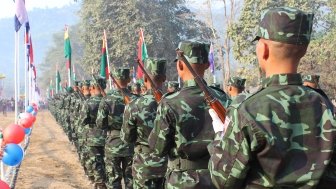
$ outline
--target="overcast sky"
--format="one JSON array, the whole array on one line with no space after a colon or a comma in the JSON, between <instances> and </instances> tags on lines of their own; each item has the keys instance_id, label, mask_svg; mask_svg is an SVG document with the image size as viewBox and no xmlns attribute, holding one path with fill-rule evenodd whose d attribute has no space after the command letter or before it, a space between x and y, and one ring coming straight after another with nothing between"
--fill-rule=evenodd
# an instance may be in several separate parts
<instances>
[{"instance_id":1,"label":"overcast sky","mask_svg":"<svg viewBox=\"0 0 336 189\"><path fill-rule=\"evenodd\" d=\"M36 8L49 8L62 7L69 4L74 3L74 1L72 0L25 0L26 2L26 7L28 11L28 12L33 9ZM1 0L0 11L0 18L4 18L13 17L15 8L14 7L14 1L12 0Z\"/></svg>"}]
</instances>

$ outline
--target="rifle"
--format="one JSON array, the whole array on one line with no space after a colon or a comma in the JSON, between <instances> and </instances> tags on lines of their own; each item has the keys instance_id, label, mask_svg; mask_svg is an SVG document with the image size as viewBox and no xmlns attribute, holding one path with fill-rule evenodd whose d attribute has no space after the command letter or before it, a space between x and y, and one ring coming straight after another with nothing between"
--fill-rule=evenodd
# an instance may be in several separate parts
<instances>
[{"instance_id":1,"label":"rifle","mask_svg":"<svg viewBox=\"0 0 336 189\"><path fill-rule=\"evenodd\" d=\"M161 91L160 90L159 91L157 87L146 71L140 62L140 61L138 58L136 61L139 66L145 75L148 79L148 80L150 83L153 90L154 95L156 102L158 102L159 103L163 95Z\"/></svg>"},{"instance_id":2,"label":"rifle","mask_svg":"<svg viewBox=\"0 0 336 189\"><path fill-rule=\"evenodd\" d=\"M113 83L115 83L117 87L121 93L124 99L124 101L126 105L130 103L131 102L131 98L126 94L125 93L122 89L122 88L117 82L111 73L109 73L110 78L112 79Z\"/></svg>"},{"instance_id":3,"label":"rifle","mask_svg":"<svg viewBox=\"0 0 336 189\"><path fill-rule=\"evenodd\" d=\"M181 59L185 64L191 73L195 78L195 80L198 85L204 93L205 95L205 99L208 104L218 115L223 124L225 121L226 111L225 109L218 99L215 98L209 90L201 77L194 71L189 62L185 57L184 54L184 52L179 49L176 49L176 52L180 61Z\"/></svg>"},{"instance_id":4,"label":"rifle","mask_svg":"<svg viewBox=\"0 0 336 189\"><path fill-rule=\"evenodd\" d=\"M97 83L100 90L104 98L106 95L106 94L104 90L102 88L100 84L100 82L99 84L94 74L92 74L92 76L95 82Z\"/></svg>"},{"instance_id":5,"label":"rifle","mask_svg":"<svg viewBox=\"0 0 336 189\"><path fill-rule=\"evenodd\" d=\"M80 90L79 88L77 92L76 90L76 92L81 100L85 100L85 98L81 91Z\"/></svg>"}]
</instances>

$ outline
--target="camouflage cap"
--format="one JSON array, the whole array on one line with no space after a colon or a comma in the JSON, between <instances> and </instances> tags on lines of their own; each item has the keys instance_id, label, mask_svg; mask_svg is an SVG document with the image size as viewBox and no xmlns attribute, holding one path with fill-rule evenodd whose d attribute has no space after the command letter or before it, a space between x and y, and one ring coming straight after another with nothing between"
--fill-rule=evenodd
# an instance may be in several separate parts
<instances>
[{"instance_id":1,"label":"camouflage cap","mask_svg":"<svg viewBox=\"0 0 336 189\"><path fill-rule=\"evenodd\" d=\"M118 69L114 69L112 73L112 74L115 79L122 80L126 80L130 78L130 69L128 68L116 68Z\"/></svg>"},{"instance_id":2,"label":"camouflage cap","mask_svg":"<svg viewBox=\"0 0 336 189\"><path fill-rule=\"evenodd\" d=\"M305 82L316 83L314 84L318 85L320 76L318 75L305 75L303 76L302 77L302 81Z\"/></svg>"},{"instance_id":3,"label":"camouflage cap","mask_svg":"<svg viewBox=\"0 0 336 189\"><path fill-rule=\"evenodd\" d=\"M179 88L179 82L175 81L168 81L167 86L167 87L176 88L176 89Z\"/></svg>"},{"instance_id":4,"label":"camouflage cap","mask_svg":"<svg viewBox=\"0 0 336 189\"><path fill-rule=\"evenodd\" d=\"M291 44L298 45L305 45L309 44L311 36L313 21L314 14L309 13L305 13L300 10L294 8L286 7L277 7L279 8L274 8L266 10L262 14L257 33L255 40L259 40L261 38L274 41Z\"/></svg>"},{"instance_id":5,"label":"camouflage cap","mask_svg":"<svg viewBox=\"0 0 336 189\"><path fill-rule=\"evenodd\" d=\"M145 68L148 73L148 74L155 75L165 75L166 73L166 66L167 60L163 59L151 58L147 58L144 63L145 64Z\"/></svg>"},{"instance_id":6,"label":"camouflage cap","mask_svg":"<svg viewBox=\"0 0 336 189\"><path fill-rule=\"evenodd\" d=\"M79 81L74 81L74 86L79 86Z\"/></svg>"},{"instance_id":7,"label":"camouflage cap","mask_svg":"<svg viewBox=\"0 0 336 189\"><path fill-rule=\"evenodd\" d=\"M106 88L106 79L102 77L98 76L97 77L96 76L97 80L93 79L94 80L91 80L90 84L94 86L96 86L100 85L101 88L104 89Z\"/></svg>"},{"instance_id":8,"label":"camouflage cap","mask_svg":"<svg viewBox=\"0 0 336 189\"><path fill-rule=\"evenodd\" d=\"M81 87L85 84L81 81L78 81L78 87L82 88Z\"/></svg>"},{"instance_id":9,"label":"camouflage cap","mask_svg":"<svg viewBox=\"0 0 336 189\"><path fill-rule=\"evenodd\" d=\"M88 80L84 80L86 81L83 81L83 85L88 86L86 87L90 87L90 82L92 81Z\"/></svg>"},{"instance_id":10,"label":"camouflage cap","mask_svg":"<svg viewBox=\"0 0 336 189\"><path fill-rule=\"evenodd\" d=\"M186 58L191 64L200 64L207 63L209 62L208 57L210 46L210 44L202 42L196 41L183 41L179 43L178 48L179 50L183 51ZM179 58L177 56L177 58L175 61Z\"/></svg>"},{"instance_id":11,"label":"camouflage cap","mask_svg":"<svg viewBox=\"0 0 336 189\"><path fill-rule=\"evenodd\" d=\"M230 77L229 81L228 82L228 86L233 86L239 88L244 88L246 79L243 79L239 77Z\"/></svg>"}]
</instances>

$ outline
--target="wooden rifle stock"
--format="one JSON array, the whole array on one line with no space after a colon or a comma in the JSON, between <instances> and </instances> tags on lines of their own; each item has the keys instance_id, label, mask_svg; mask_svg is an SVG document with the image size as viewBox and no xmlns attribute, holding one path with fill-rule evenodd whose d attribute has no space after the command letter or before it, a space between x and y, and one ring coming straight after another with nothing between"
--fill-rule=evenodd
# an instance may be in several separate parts
<instances>
[{"instance_id":1,"label":"wooden rifle stock","mask_svg":"<svg viewBox=\"0 0 336 189\"><path fill-rule=\"evenodd\" d=\"M138 65L141 69L147 78L150 83L153 90L154 96L157 103L159 103L163 95L161 91L159 90L158 89L154 82L153 82L151 78L146 71L143 66L140 62L141 61L137 59L136 61Z\"/></svg>"},{"instance_id":2,"label":"wooden rifle stock","mask_svg":"<svg viewBox=\"0 0 336 189\"><path fill-rule=\"evenodd\" d=\"M92 76L94 80L97 84L104 98L106 95L106 94L104 90L102 88L100 84L100 82L99 84L94 74L92 74Z\"/></svg>"},{"instance_id":3,"label":"wooden rifle stock","mask_svg":"<svg viewBox=\"0 0 336 189\"><path fill-rule=\"evenodd\" d=\"M131 98L127 95L126 95L122 89L122 88L117 82L111 73L109 73L110 78L112 79L113 83L115 83L115 84L121 93L123 97L124 101L126 105L130 103L131 102Z\"/></svg>"},{"instance_id":4,"label":"wooden rifle stock","mask_svg":"<svg viewBox=\"0 0 336 189\"><path fill-rule=\"evenodd\" d=\"M187 67L194 77L196 82L205 95L205 99L209 106L215 111L222 122L223 124L225 121L226 111L224 107L217 98L216 99L208 89L202 78L194 71L189 62L185 57L184 54L184 52L179 49L176 50L179 59L183 61Z\"/></svg>"}]
</instances>

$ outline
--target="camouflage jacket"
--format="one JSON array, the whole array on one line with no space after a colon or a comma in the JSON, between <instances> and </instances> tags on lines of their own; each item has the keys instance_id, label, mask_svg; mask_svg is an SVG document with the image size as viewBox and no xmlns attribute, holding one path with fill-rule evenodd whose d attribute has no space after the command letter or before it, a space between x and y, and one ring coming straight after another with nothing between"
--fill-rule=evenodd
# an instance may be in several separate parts
<instances>
[{"instance_id":1,"label":"camouflage jacket","mask_svg":"<svg viewBox=\"0 0 336 189\"><path fill-rule=\"evenodd\" d=\"M127 143L135 144L135 154L133 158L133 173L134 179L140 180L143 179L151 179L159 177L164 177L166 172L167 166L167 157L159 157L151 151L149 150L148 139L149 135L152 130L154 126L154 121L156 116L156 112L158 105L153 95L153 90L148 90L144 95L134 100L126 106L124 114L123 126L121 132L121 139Z\"/></svg>"},{"instance_id":2,"label":"camouflage jacket","mask_svg":"<svg viewBox=\"0 0 336 189\"><path fill-rule=\"evenodd\" d=\"M114 90L111 95L104 97L99 105L98 117L96 121L97 126L102 129L107 131L107 136L105 148L106 149L105 154L108 156L118 157L131 156L133 153L133 145L125 144L120 138L120 131L122 126L123 116L125 105L123 97L120 91ZM125 93L133 98L137 96L132 95L128 89L123 89Z\"/></svg>"},{"instance_id":3,"label":"camouflage jacket","mask_svg":"<svg viewBox=\"0 0 336 189\"><path fill-rule=\"evenodd\" d=\"M159 104L153 130L150 135L149 140L149 144L152 149L156 150L156 153L162 156L168 154L170 160L178 158L193 160L210 157L206 147L213 139L215 134L211 125L212 120L208 112L209 107L204 100L204 94L193 79L184 82L183 88L178 92L166 94ZM224 92L210 88L215 97L221 100L222 103L226 108L230 102L228 97Z\"/></svg>"},{"instance_id":4,"label":"camouflage jacket","mask_svg":"<svg viewBox=\"0 0 336 189\"><path fill-rule=\"evenodd\" d=\"M86 134L86 141L88 146L104 146L105 142L106 134L102 128L97 127L96 122L98 111L99 103L101 102L102 96L93 96L88 99L83 105L80 113L80 117L79 126L89 128Z\"/></svg>"},{"instance_id":5,"label":"camouflage jacket","mask_svg":"<svg viewBox=\"0 0 336 189\"><path fill-rule=\"evenodd\" d=\"M220 132L216 134L215 141L209 147L211 158L209 164L213 183L219 188L316 188L324 173L326 179L335 179L335 170L336 156L332 153L335 149L336 123L326 99L312 89L302 86L301 76L297 74L282 74L272 76L263 80L263 88L255 94L247 96L240 96L231 105L228 111L226 122L228 128L224 135Z\"/></svg>"},{"instance_id":6,"label":"camouflage jacket","mask_svg":"<svg viewBox=\"0 0 336 189\"><path fill-rule=\"evenodd\" d=\"M122 140L128 143L135 143L135 145L143 145L148 147L148 138L150 133L154 126L154 121L158 104L154 98L152 90L147 90L146 94L133 101L126 106L124 114L123 125L121 135Z\"/></svg>"}]
</instances>

